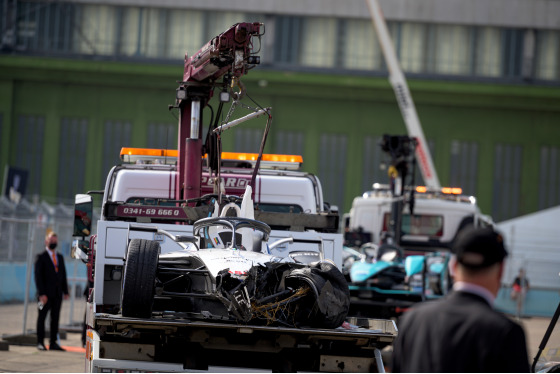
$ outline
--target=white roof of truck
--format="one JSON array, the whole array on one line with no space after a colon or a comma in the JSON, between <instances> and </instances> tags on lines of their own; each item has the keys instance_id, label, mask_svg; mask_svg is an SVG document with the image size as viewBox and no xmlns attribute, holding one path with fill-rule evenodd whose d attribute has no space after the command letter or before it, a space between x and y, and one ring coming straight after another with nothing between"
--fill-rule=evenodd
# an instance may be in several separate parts
<instances>
[{"instance_id":1,"label":"white roof of truck","mask_svg":"<svg viewBox=\"0 0 560 374\"><path fill-rule=\"evenodd\" d=\"M322 209L321 187L319 181L310 174L302 172L295 172L263 170L257 177L255 189L255 203L290 205L298 205L304 213L316 213ZM151 198L174 199L177 174L173 166L165 165L124 165L114 169L112 174L114 176L108 197L109 200L126 202L133 198ZM239 185L234 194L242 195L245 186L250 178L251 169L240 169L239 174L233 174L234 170L230 169L222 171L222 177L227 187ZM238 181L229 180L238 178Z\"/></svg>"}]
</instances>

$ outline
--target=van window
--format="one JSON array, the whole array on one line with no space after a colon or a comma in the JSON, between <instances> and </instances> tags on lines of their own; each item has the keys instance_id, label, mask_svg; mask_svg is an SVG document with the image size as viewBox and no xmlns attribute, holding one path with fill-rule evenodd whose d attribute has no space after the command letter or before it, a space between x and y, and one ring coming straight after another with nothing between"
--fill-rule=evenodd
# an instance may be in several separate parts
<instances>
[{"instance_id":1,"label":"van window","mask_svg":"<svg viewBox=\"0 0 560 374\"><path fill-rule=\"evenodd\" d=\"M289 213L301 213L303 212L303 208L301 206L293 204L277 204L263 203L259 203L257 208L261 211L266 212Z\"/></svg>"},{"instance_id":2,"label":"van window","mask_svg":"<svg viewBox=\"0 0 560 374\"><path fill-rule=\"evenodd\" d=\"M165 201L165 199L156 198L142 197L132 197L127 199L126 203L129 204L147 205L152 206L156 205L163 206L175 206L176 204L175 202L171 201Z\"/></svg>"},{"instance_id":3,"label":"van window","mask_svg":"<svg viewBox=\"0 0 560 374\"><path fill-rule=\"evenodd\" d=\"M434 237L443 237L443 216L439 215L431 215L427 214L417 215L403 214L402 219L402 234L409 235L420 235ZM390 213L384 213L383 231L388 231L390 219Z\"/></svg>"}]
</instances>

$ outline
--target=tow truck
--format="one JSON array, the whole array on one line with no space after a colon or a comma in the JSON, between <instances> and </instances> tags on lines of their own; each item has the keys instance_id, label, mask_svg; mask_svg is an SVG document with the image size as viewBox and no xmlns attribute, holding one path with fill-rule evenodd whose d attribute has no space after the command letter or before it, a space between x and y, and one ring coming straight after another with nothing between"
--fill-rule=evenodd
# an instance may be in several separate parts
<instances>
[{"instance_id":1,"label":"tow truck","mask_svg":"<svg viewBox=\"0 0 560 374\"><path fill-rule=\"evenodd\" d=\"M228 253L221 261L236 260L236 266L264 253L278 262L302 270L341 267L342 234L338 233L338 213L325 208L319 179L311 174L286 169L302 161L296 156L262 155L271 117L270 108L261 108L244 117L230 121L231 110L220 126L221 107L233 98L232 108L240 106L245 90L240 78L259 62L253 51L253 39L260 39L265 30L262 23L238 23L214 38L191 57L185 56L184 76L176 92L176 103L170 107L180 110L178 151L123 148L121 156L125 164L115 166L109 173L102 195L102 208L95 234L90 236L94 191L76 197L75 234L74 256L88 263L88 275L93 283L88 299L86 313L87 335L85 364L87 372L136 372L231 371L235 370L384 372L380 350L395 339L397 330L393 320L349 318L337 328L315 327L276 317L276 313L294 312L281 305L284 297L305 298L289 288L289 276L283 278L275 298L257 300L260 305L278 305L274 310L262 308L267 314L266 322L254 323L251 318L232 320L230 314L242 315L255 306L248 303L246 282L254 273L233 266L217 273L210 266L192 267L193 262L205 257L202 249L227 242L224 248L206 253ZM221 151L221 135L240 122L260 116L268 117L259 154L227 154ZM202 109L207 105L216 87L220 90L220 104L203 145L202 138ZM233 284L246 285L224 302L229 310L208 308L203 299L217 296L216 290ZM171 261L179 246L189 256L175 264ZM314 293L332 299L330 283ZM203 300L190 310L184 301L194 298ZM166 275L165 282L154 281L155 271ZM256 241L246 244L245 237L255 238L256 231L262 231ZM218 231L228 227L232 230L228 238ZM236 233L249 229L238 241ZM174 290L175 283L189 289ZM282 320L285 324L268 323ZM210 287L205 294L201 288Z\"/></svg>"},{"instance_id":2,"label":"tow truck","mask_svg":"<svg viewBox=\"0 0 560 374\"><path fill-rule=\"evenodd\" d=\"M482 214L474 196L463 195L461 187L442 187L440 183L422 127L404 74L400 65L378 0L366 0L372 21L389 73L389 81L392 87L407 130L407 135L385 135L380 146L391 158L388 171L391 181L391 186L384 186L373 182L373 190L365 192L354 199L350 213L344 217L343 230L356 233L355 238L363 244L367 241L381 243L383 238L390 238L405 247L449 247L458 232L468 225L493 225L491 217ZM426 186L417 186L414 177L417 164L419 168ZM407 187L404 181L408 175L413 177ZM410 200L408 205L404 203L406 199ZM402 229L401 224L407 226Z\"/></svg>"},{"instance_id":3,"label":"tow truck","mask_svg":"<svg viewBox=\"0 0 560 374\"><path fill-rule=\"evenodd\" d=\"M478 208L474 197L462 195L459 188L444 188L439 191L430 191L424 186L416 186L414 182L415 158L414 154L415 138L407 136L386 136L381 146L391 156L390 169L391 180L389 185L373 184L374 189L354 199L352 208L345 220L345 250L344 271L350 284L352 310L361 314L388 317L397 317L415 303L440 297L446 294L452 283L448 265L451 255L450 251L457 234L467 226L482 226L486 221Z\"/></svg>"},{"instance_id":4,"label":"tow truck","mask_svg":"<svg viewBox=\"0 0 560 374\"><path fill-rule=\"evenodd\" d=\"M482 214L476 203L476 197L463 195L460 187L442 187L439 180L406 80L397 58L378 0L366 0L374 27L389 71L389 81L394 91L407 131L407 135L384 135L380 145L383 151L391 157L388 170L390 185L372 184L373 189L354 199L349 213L343 216L342 232L345 236L344 274L351 283L350 288L353 294L352 309L366 315L381 315L387 317L397 317L413 303L444 295L452 282L447 267L453 242L459 232L465 227L493 225L492 218ZM426 186L417 185L414 177L417 163Z\"/></svg>"}]
</instances>

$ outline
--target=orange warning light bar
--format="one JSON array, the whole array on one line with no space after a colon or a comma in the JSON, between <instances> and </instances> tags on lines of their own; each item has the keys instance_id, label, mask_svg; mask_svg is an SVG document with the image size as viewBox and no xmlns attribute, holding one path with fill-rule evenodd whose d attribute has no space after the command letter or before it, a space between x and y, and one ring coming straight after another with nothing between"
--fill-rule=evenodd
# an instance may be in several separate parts
<instances>
[{"instance_id":1,"label":"orange warning light bar","mask_svg":"<svg viewBox=\"0 0 560 374\"><path fill-rule=\"evenodd\" d=\"M301 166L303 162L303 159L301 155L266 154L262 154L262 160L261 167L269 169L298 170ZM252 153L222 152L222 161L245 161L251 163L254 167L259 154Z\"/></svg>"},{"instance_id":2,"label":"orange warning light bar","mask_svg":"<svg viewBox=\"0 0 560 374\"><path fill-rule=\"evenodd\" d=\"M273 162L282 162L299 163L303 163L303 159L301 155L294 155L272 154L262 154L262 161ZM222 152L222 159L225 160L255 161L257 160L259 154L253 153L248 153L226 152Z\"/></svg>"},{"instance_id":3,"label":"orange warning light bar","mask_svg":"<svg viewBox=\"0 0 560 374\"><path fill-rule=\"evenodd\" d=\"M120 154L122 160L124 155L133 156L144 156L167 157L178 157L178 151L170 149L157 149L141 148L137 148L123 147Z\"/></svg>"},{"instance_id":4,"label":"orange warning light bar","mask_svg":"<svg viewBox=\"0 0 560 374\"><path fill-rule=\"evenodd\" d=\"M444 187L440 190L445 194L451 194L458 195L462 193L462 189L458 187Z\"/></svg>"},{"instance_id":5,"label":"orange warning light bar","mask_svg":"<svg viewBox=\"0 0 560 374\"><path fill-rule=\"evenodd\" d=\"M178 154L178 150L166 149L135 148L126 147L121 148L120 157L123 163L152 164L169 164L174 165L176 162Z\"/></svg>"},{"instance_id":6,"label":"orange warning light bar","mask_svg":"<svg viewBox=\"0 0 560 374\"><path fill-rule=\"evenodd\" d=\"M156 164L176 164L178 154L178 150L122 147L120 154L121 160L125 163ZM266 168L287 169L296 170L300 168L304 160L301 155L266 154L262 154L262 167ZM254 165L258 157L258 153L222 152L221 157L222 161L246 161ZM204 158L208 157L205 154Z\"/></svg>"},{"instance_id":7,"label":"orange warning light bar","mask_svg":"<svg viewBox=\"0 0 560 374\"><path fill-rule=\"evenodd\" d=\"M441 193L445 194L449 194L458 195L462 194L462 188L458 187L444 187L442 188L441 189ZM416 192L421 193L425 193L429 192L426 186L417 186L416 188Z\"/></svg>"}]
</instances>

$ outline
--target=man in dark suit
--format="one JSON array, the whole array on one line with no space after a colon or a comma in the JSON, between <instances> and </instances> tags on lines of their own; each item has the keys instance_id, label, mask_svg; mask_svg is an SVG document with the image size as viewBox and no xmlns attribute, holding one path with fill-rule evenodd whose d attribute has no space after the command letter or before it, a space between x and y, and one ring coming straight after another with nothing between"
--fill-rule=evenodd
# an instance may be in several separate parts
<instances>
[{"instance_id":1,"label":"man in dark suit","mask_svg":"<svg viewBox=\"0 0 560 374\"><path fill-rule=\"evenodd\" d=\"M453 291L440 300L426 302L419 304L403 315L398 327L399 333L394 345L392 364L392 372L529 372L529 364L524 331L521 326L493 309L492 305L500 287L503 270L503 260L507 255L502 236L490 228L470 228L460 233L454 246L455 258L452 264L455 280Z\"/></svg>"},{"instance_id":2,"label":"man in dark suit","mask_svg":"<svg viewBox=\"0 0 560 374\"><path fill-rule=\"evenodd\" d=\"M37 323L37 348L40 350L47 350L44 345L45 325L45 321L47 313L50 309L50 341L49 350L64 350L57 342L60 311L63 298L68 300L68 288L67 279L63 256L55 251L58 244L57 234L51 231L47 235L45 240L46 250L36 256L34 272L35 280L39 301L39 307Z\"/></svg>"}]
</instances>

